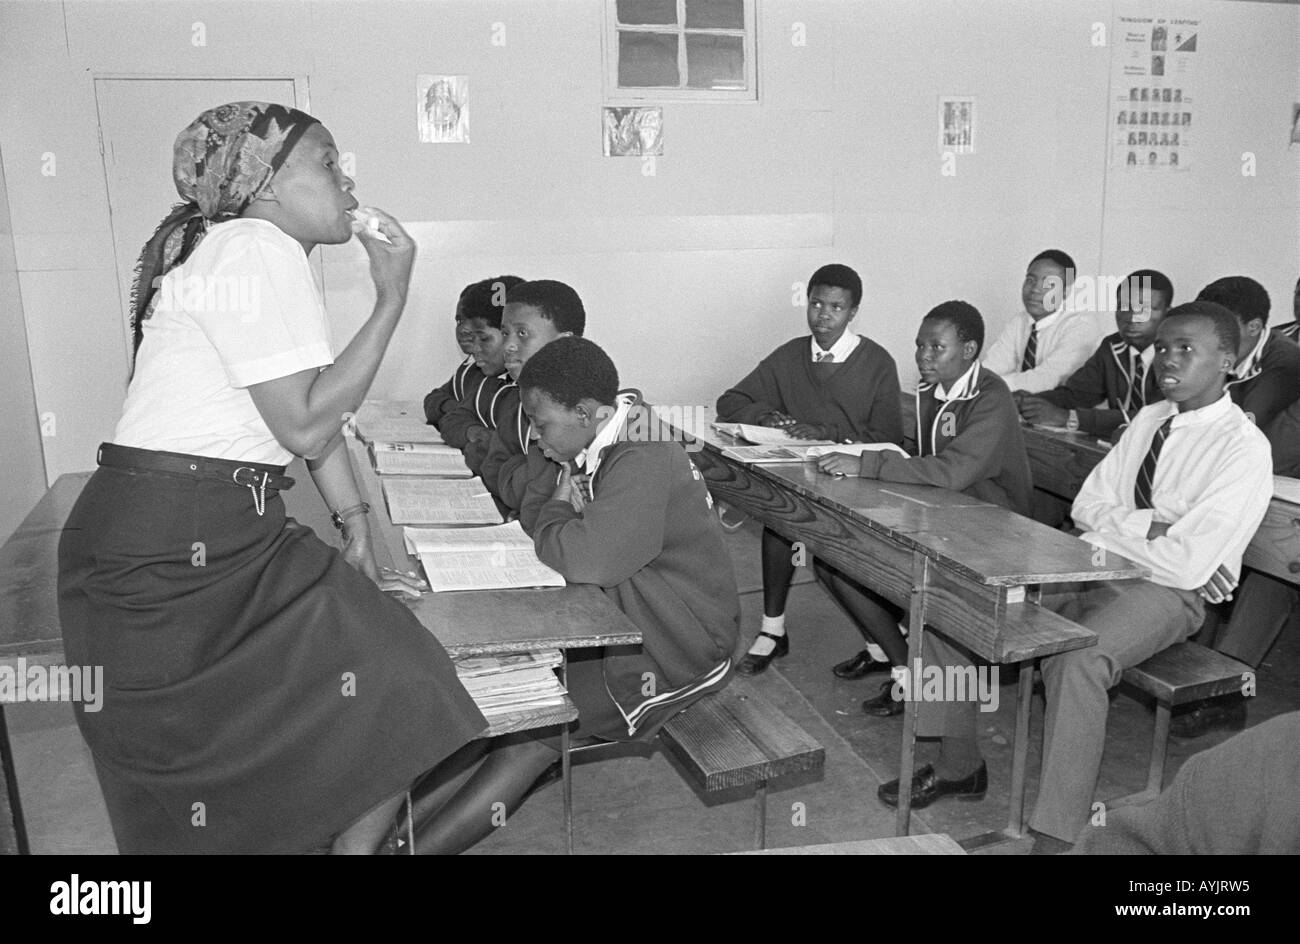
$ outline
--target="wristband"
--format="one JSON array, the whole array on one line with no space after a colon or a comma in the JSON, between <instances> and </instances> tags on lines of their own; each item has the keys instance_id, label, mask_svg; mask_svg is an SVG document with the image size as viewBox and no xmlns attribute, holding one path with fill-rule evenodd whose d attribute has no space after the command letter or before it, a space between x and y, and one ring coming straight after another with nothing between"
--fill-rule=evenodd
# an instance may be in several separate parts
<instances>
[{"instance_id":1,"label":"wristband","mask_svg":"<svg viewBox=\"0 0 1300 944\"><path fill-rule=\"evenodd\" d=\"M336 528L341 530L344 524L347 519L359 515L369 514L370 506L368 502L363 501L360 503L331 513L331 520Z\"/></svg>"}]
</instances>

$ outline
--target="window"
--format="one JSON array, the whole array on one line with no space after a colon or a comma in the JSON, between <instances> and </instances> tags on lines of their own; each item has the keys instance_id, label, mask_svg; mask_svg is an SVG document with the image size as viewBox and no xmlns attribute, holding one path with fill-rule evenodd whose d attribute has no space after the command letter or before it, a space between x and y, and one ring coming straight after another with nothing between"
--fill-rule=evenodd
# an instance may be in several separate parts
<instances>
[{"instance_id":1,"label":"window","mask_svg":"<svg viewBox=\"0 0 1300 944\"><path fill-rule=\"evenodd\" d=\"M607 102L676 101L756 101L754 0L608 0L605 48Z\"/></svg>"}]
</instances>

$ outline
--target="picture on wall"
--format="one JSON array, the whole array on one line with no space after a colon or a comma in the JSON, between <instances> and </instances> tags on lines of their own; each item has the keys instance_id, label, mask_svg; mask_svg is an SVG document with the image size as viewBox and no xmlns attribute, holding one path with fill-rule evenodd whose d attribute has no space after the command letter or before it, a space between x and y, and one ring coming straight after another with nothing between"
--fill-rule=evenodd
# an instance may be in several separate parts
<instances>
[{"instance_id":1,"label":"picture on wall","mask_svg":"<svg viewBox=\"0 0 1300 944\"><path fill-rule=\"evenodd\" d=\"M940 101L939 115L940 119L940 151L959 154L974 153L975 98L971 97L942 97Z\"/></svg>"},{"instance_id":2,"label":"picture on wall","mask_svg":"<svg viewBox=\"0 0 1300 944\"><path fill-rule=\"evenodd\" d=\"M469 128L468 76L420 74L417 80L417 121L419 140L423 143L469 143Z\"/></svg>"},{"instance_id":3,"label":"picture on wall","mask_svg":"<svg viewBox=\"0 0 1300 944\"><path fill-rule=\"evenodd\" d=\"M1118 119L1112 123L1111 166L1144 171L1187 171L1195 142L1188 130L1196 103L1194 91L1198 85L1197 44L1200 20L1151 16L1118 16L1112 33L1118 38L1111 66L1112 110L1128 117L1127 123ZM1125 129L1136 122L1140 126L1159 126L1160 130L1134 136ZM1150 103L1151 109L1135 113L1132 109L1133 102ZM1146 148L1145 152L1133 148Z\"/></svg>"},{"instance_id":4,"label":"picture on wall","mask_svg":"<svg viewBox=\"0 0 1300 944\"><path fill-rule=\"evenodd\" d=\"M663 155L663 118L661 106L648 107L604 107L602 112L603 146L604 157Z\"/></svg>"}]
</instances>

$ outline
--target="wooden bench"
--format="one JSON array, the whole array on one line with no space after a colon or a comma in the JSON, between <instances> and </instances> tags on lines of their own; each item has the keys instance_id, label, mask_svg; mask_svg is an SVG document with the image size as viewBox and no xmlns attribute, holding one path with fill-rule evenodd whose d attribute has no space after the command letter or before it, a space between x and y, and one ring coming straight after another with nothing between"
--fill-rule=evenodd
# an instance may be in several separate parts
<instances>
[{"instance_id":1,"label":"wooden bench","mask_svg":"<svg viewBox=\"0 0 1300 944\"><path fill-rule=\"evenodd\" d=\"M694 704L665 723L660 736L666 748L683 764L706 794L755 783L756 787L755 845L760 849L766 848L766 789L769 781L793 773L823 768L825 761L825 749L753 688L747 680L734 676L725 689Z\"/></svg>"},{"instance_id":2,"label":"wooden bench","mask_svg":"<svg viewBox=\"0 0 1300 944\"><path fill-rule=\"evenodd\" d=\"M1144 790L1111 801L1110 806L1140 802L1154 797L1162 791L1169 733L1173 706L1240 691L1244 680L1253 670L1246 664L1193 642L1184 642L1168 648L1123 673L1123 682L1138 689L1154 698L1156 702L1156 716L1147 784Z\"/></svg>"}]
</instances>

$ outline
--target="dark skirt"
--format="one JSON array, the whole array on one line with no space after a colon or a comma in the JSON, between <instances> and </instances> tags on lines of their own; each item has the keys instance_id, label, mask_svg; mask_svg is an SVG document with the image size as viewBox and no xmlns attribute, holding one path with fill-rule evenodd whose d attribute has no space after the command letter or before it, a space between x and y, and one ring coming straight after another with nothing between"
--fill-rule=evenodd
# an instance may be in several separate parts
<instances>
[{"instance_id":1,"label":"dark skirt","mask_svg":"<svg viewBox=\"0 0 1300 944\"><path fill-rule=\"evenodd\" d=\"M264 514L258 515L250 488L172 473L102 467L91 477L70 516L60 544L59 606L67 659L74 664L103 666L105 697L98 713L76 706L79 725L92 753L121 853L296 853L320 846L485 730L486 722L458 681L444 649L403 604L390 598L307 528L287 518L278 493L266 492Z\"/></svg>"}]
</instances>

